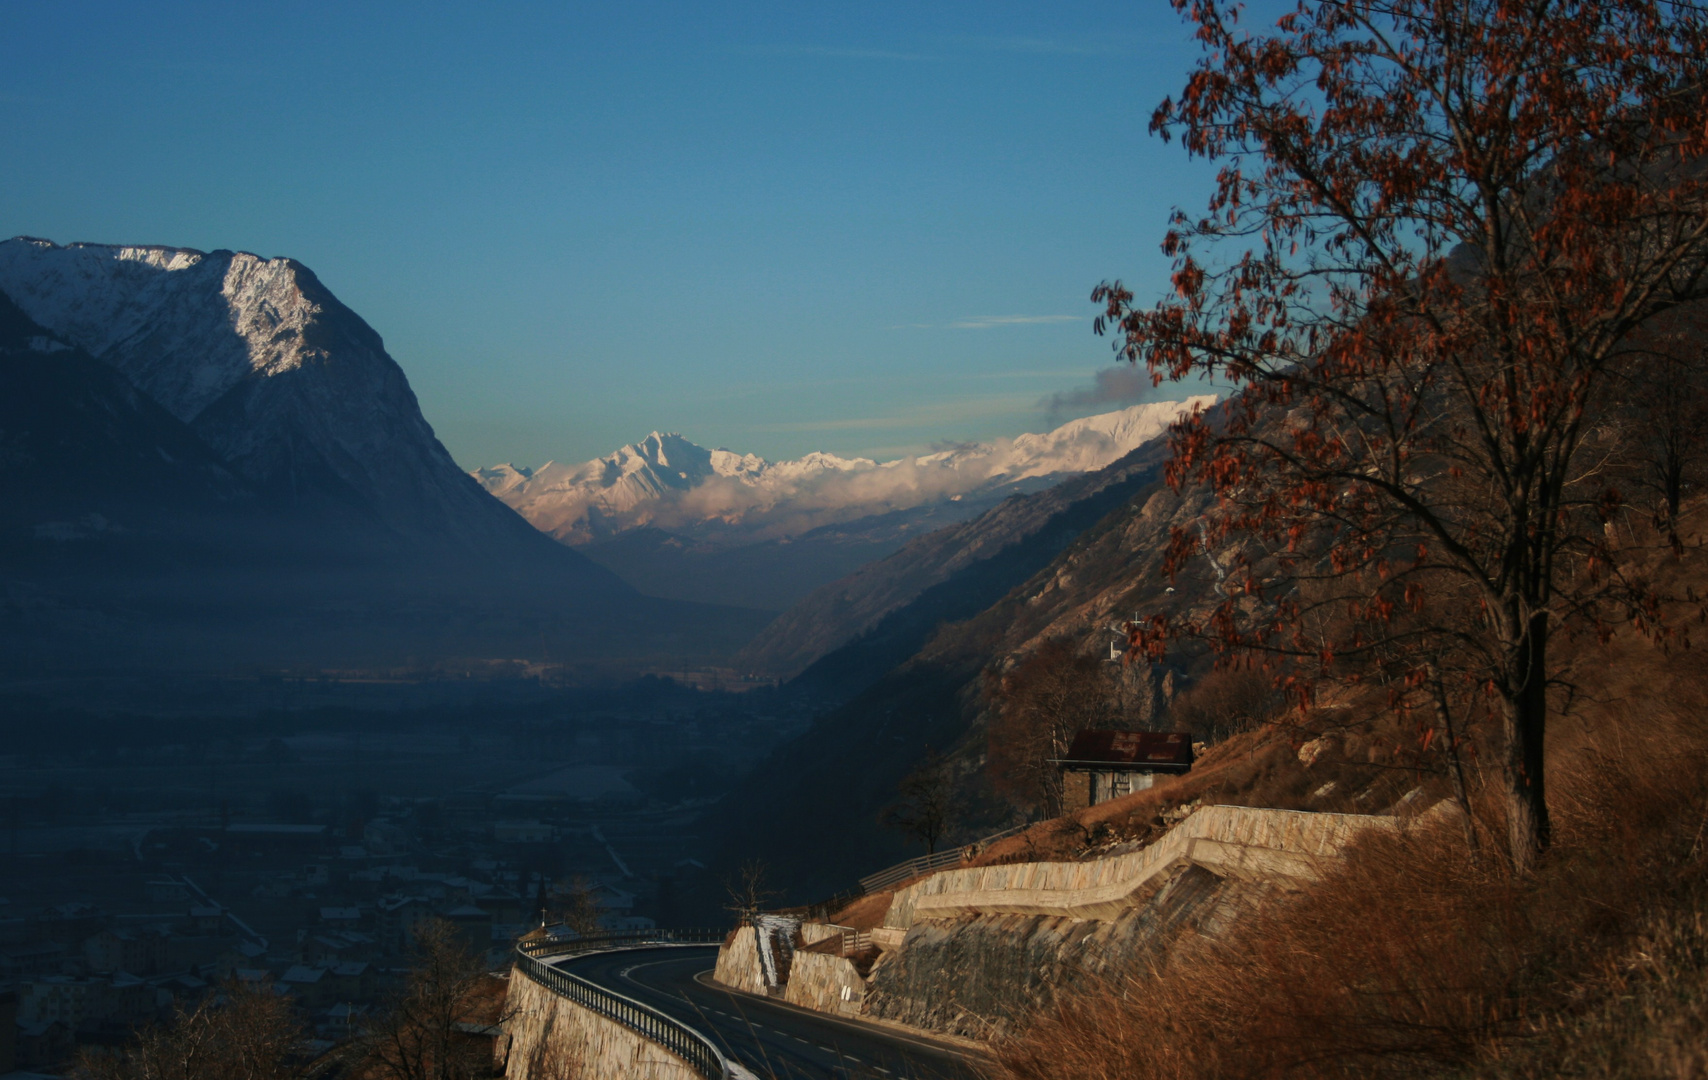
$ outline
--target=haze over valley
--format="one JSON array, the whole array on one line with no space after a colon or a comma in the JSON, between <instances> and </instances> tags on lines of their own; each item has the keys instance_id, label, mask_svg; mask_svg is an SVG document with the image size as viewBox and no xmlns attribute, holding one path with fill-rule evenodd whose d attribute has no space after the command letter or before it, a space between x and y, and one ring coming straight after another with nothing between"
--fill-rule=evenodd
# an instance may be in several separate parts
<instances>
[{"instance_id":1,"label":"haze over valley","mask_svg":"<svg viewBox=\"0 0 1708 1080\"><path fill-rule=\"evenodd\" d=\"M1705 1080L1708 1063L1708 659L1708 401L1708 8L1665 0L1363 0L865 4L205 4L68 0L0 6L0 526L0 1080Z\"/></svg>"},{"instance_id":2,"label":"haze over valley","mask_svg":"<svg viewBox=\"0 0 1708 1080\"><path fill-rule=\"evenodd\" d=\"M955 445L931 453L883 461L818 453L779 463L722 449L707 450L676 433L656 433L584 465L492 466L472 473L483 487L543 531L590 556L648 595L699 601L749 604L782 610L815 588L900 548L908 539L977 516L1012 495L1042 490L1070 476L1097 470L1159 436L1181 412L1213 404L1210 394L1180 401L1160 401L1069 421L1046 433Z\"/></svg>"}]
</instances>

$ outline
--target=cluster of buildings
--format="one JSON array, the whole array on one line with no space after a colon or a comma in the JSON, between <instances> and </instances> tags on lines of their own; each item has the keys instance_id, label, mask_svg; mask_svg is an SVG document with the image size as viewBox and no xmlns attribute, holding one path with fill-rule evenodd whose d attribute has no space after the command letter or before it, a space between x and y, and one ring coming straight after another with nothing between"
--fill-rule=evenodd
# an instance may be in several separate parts
<instances>
[{"instance_id":1,"label":"cluster of buildings","mask_svg":"<svg viewBox=\"0 0 1708 1080\"><path fill-rule=\"evenodd\" d=\"M379 818L356 830L317 825L228 824L219 829L158 829L138 844L136 863L113 866L108 894L16 914L0 900L0 1075L15 1069L59 1069L83 1049L124 1044L143 1025L167 1019L235 981L290 998L303 1025L328 1044L351 1036L407 977L416 935L431 919L444 921L493 968L504 965L517 938L575 903L572 888L597 907L601 924L612 929L650 927L651 920L636 914L637 889L622 887L623 873L570 877L528 868L543 853L560 852L565 839L556 827L533 819L489 822L482 839L438 854L419 842L408 820Z\"/></svg>"}]
</instances>

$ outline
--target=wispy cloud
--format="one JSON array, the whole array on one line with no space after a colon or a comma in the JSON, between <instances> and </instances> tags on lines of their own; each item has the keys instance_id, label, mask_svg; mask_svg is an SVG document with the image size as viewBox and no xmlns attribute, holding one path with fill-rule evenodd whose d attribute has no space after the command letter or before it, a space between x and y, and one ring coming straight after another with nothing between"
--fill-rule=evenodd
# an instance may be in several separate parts
<instances>
[{"instance_id":1,"label":"wispy cloud","mask_svg":"<svg viewBox=\"0 0 1708 1080\"><path fill-rule=\"evenodd\" d=\"M898 50L851 47L837 47L802 45L757 46L756 51L767 55L838 58L842 59L915 62L932 61L940 58L930 54Z\"/></svg>"},{"instance_id":2,"label":"wispy cloud","mask_svg":"<svg viewBox=\"0 0 1708 1080\"><path fill-rule=\"evenodd\" d=\"M1073 315L1002 315L1000 316L979 316L962 319L948 324L951 329L983 329L1006 326L1050 324L1083 321L1085 317Z\"/></svg>"},{"instance_id":3,"label":"wispy cloud","mask_svg":"<svg viewBox=\"0 0 1708 1080\"><path fill-rule=\"evenodd\" d=\"M1022 37L971 37L960 40L963 47L978 51L1022 53L1047 55L1102 56L1122 55L1130 51L1124 44L1105 39L1068 41L1053 39Z\"/></svg>"},{"instance_id":4,"label":"wispy cloud","mask_svg":"<svg viewBox=\"0 0 1708 1080\"><path fill-rule=\"evenodd\" d=\"M945 323L927 323L899 324L889 329L942 329L977 330L1016 326L1052 324L1083 321L1088 317L1073 315L990 315L964 317Z\"/></svg>"},{"instance_id":5,"label":"wispy cloud","mask_svg":"<svg viewBox=\"0 0 1708 1080\"><path fill-rule=\"evenodd\" d=\"M1038 398L1035 407L1043 410L1051 426L1094 412L1163 400L1175 400L1186 396L1206 394L1222 397L1229 391L1226 386L1203 380L1190 380L1160 386L1145 368L1123 363L1097 370L1090 386Z\"/></svg>"},{"instance_id":6,"label":"wispy cloud","mask_svg":"<svg viewBox=\"0 0 1708 1080\"><path fill-rule=\"evenodd\" d=\"M785 432L816 432L901 429L916 427L938 427L968 420L1024 414L1034 407L1033 399L1021 394L1005 394L955 400L904 409L887 415L860 417L823 418L755 425L754 430Z\"/></svg>"},{"instance_id":7,"label":"wispy cloud","mask_svg":"<svg viewBox=\"0 0 1708 1080\"><path fill-rule=\"evenodd\" d=\"M1125 406L1152 399L1158 390L1147 369L1128 365L1098 369L1091 386L1047 396L1038 401L1053 427L1062 417L1082 415L1088 410L1107 405Z\"/></svg>"}]
</instances>

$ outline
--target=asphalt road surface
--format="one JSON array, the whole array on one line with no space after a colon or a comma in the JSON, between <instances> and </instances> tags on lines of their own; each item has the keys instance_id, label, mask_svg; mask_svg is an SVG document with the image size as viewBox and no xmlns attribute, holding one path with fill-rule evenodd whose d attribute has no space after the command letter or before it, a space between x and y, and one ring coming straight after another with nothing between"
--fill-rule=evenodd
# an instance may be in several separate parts
<instances>
[{"instance_id":1,"label":"asphalt road surface","mask_svg":"<svg viewBox=\"0 0 1708 1080\"><path fill-rule=\"evenodd\" d=\"M716 960L716 946L677 947L617 951L563 959L559 965L580 977L646 1004L690 1025L713 1040L729 1059L765 1080L972 1080L977 1076L964 1057L948 1046L916 1039L875 1026L832 1017L749 995L732 992L710 983L710 972Z\"/></svg>"}]
</instances>

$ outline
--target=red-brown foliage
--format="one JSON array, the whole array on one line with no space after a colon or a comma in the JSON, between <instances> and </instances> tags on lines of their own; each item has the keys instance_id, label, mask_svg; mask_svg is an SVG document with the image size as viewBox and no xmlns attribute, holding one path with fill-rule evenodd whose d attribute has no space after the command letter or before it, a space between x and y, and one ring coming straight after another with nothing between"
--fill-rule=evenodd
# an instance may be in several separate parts
<instances>
[{"instance_id":1,"label":"red-brown foliage","mask_svg":"<svg viewBox=\"0 0 1708 1080\"><path fill-rule=\"evenodd\" d=\"M1549 715L1550 640L1577 620L1603 632L1620 618L1655 629L1656 600L1603 533L1632 478L1617 468L1629 415L1615 387L1654 357L1631 343L1646 326L1702 296L1708 261L1708 130L1702 122L1708 74L1708 20L1696 6L1653 0L1310 0L1267 29L1240 26L1240 6L1220 0L1178 0L1205 52L1180 97L1157 108L1152 130L1180 135L1188 152L1224 162L1205 215L1177 214L1163 246L1175 259L1174 296L1144 308L1118 282L1096 290L1122 354L1162 379L1216 377L1238 387L1216 424L1200 415L1177 426L1171 480L1207 484L1221 499L1204 521L1173 536L1172 566L1207 556L1217 563L1219 599L1210 611L1164 613L1133 628L1133 655L1154 656L1181 634L1287 660L1286 685L1306 704L1320 679L1359 677L1376 658L1398 679L1442 683L1449 711L1492 705L1500 725L1511 861L1525 869L1550 840L1543 748Z\"/></svg>"}]
</instances>

